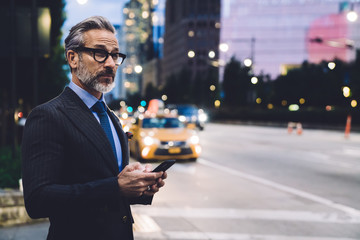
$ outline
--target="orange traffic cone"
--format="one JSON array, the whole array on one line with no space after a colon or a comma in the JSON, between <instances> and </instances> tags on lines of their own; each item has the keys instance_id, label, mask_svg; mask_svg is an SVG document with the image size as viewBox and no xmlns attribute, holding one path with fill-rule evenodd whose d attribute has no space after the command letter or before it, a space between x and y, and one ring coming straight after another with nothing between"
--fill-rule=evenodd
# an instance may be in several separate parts
<instances>
[{"instance_id":1,"label":"orange traffic cone","mask_svg":"<svg viewBox=\"0 0 360 240\"><path fill-rule=\"evenodd\" d=\"M345 138L348 138L350 133L351 125L351 115L348 115L347 118L345 130Z\"/></svg>"},{"instance_id":2,"label":"orange traffic cone","mask_svg":"<svg viewBox=\"0 0 360 240\"><path fill-rule=\"evenodd\" d=\"M297 134L300 135L301 135L303 131L302 126L302 124L301 123L297 123L296 126Z\"/></svg>"},{"instance_id":3,"label":"orange traffic cone","mask_svg":"<svg viewBox=\"0 0 360 240\"><path fill-rule=\"evenodd\" d=\"M288 123L288 129L287 127L288 133L289 134L291 134L293 130L293 123L291 122Z\"/></svg>"}]
</instances>

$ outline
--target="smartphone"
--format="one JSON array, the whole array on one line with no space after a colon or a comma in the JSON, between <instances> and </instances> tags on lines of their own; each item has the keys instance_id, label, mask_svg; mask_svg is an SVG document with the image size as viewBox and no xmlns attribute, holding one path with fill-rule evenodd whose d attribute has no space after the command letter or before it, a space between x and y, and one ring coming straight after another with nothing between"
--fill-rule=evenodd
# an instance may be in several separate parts
<instances>
[{"instance_id":1,"label":"smartphone","mask_svg":"<svg viewBox=\"0 0 360 240\"><path fill-rule=\"evenodd\" d=\"M167 160L163 162L155 168L152 172L156 172L165 171L170 168L174 163L175 165L176 160Z\"/></svg>"}]
</instances>

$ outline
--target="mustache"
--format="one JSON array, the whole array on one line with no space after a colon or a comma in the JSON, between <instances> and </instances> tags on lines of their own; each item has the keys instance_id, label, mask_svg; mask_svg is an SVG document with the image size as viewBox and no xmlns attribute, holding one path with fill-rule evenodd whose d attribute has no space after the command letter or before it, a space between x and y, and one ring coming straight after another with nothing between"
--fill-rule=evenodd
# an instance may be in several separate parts
<instances>
[{"instance_id":1,"label":"mustache","mask_svg":"<svg viewBox=\"0 0 360 240\"><path fill-rule=\"evenodd\" d=\"M107 69L105 69L105 70L98 73L97 76L98 77L100 77L106 75L112 75L110 76L114 78L115 77L115 73L113 69L109 68Z\"/></svg>"}]
</instances>

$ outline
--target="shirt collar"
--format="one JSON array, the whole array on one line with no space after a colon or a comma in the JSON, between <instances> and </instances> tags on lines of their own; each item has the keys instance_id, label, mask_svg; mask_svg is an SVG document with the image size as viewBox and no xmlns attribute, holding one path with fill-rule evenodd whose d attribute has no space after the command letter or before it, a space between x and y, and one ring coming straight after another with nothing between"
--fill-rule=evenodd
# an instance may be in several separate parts
<instances>
[{"instance_id":1,"label":"shirt collar","mask_svg":"<svg viewBox=\"0 0 360 240\"><path fill-rule=\"evenodd\" d=\"M71 81L70 81L69 85L68 85L70 89L71 89L79 96L89 109L98 101L102 101L106 104L104 96L104 94L103 93L100 100L95 97L88 92L77 85Z\"/></svg>"}]
</instances>

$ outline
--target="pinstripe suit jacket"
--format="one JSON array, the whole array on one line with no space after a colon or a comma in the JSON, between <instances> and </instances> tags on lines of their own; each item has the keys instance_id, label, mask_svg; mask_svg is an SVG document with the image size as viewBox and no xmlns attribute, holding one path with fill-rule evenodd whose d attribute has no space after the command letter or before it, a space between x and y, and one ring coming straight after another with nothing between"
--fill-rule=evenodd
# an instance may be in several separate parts
<instances>
[{"instance_id":1,"label":"pinstripe suit jacket","mask_svg":"<svg viewBox=\"0 0 360 240\"><path fill-rule=\"evenodd\" d=\"M75 240L86 239L133 239L130 204L138 203L145 204L151 204L152 198L147 197L132 199L126 198L120 195L117 181L118 167L110 144L101 126L88 108L83 102L68 86L58 97L33 109L27 120L24 131L22 146L22 168L25 206L30 217L35 218L50 218L50 227L47 239ZM129 155L127 138L122 129L118 119L108 108L108 113L115 126L121 142L123 166L129 164Z\"/></svg>"}]
</instances>

